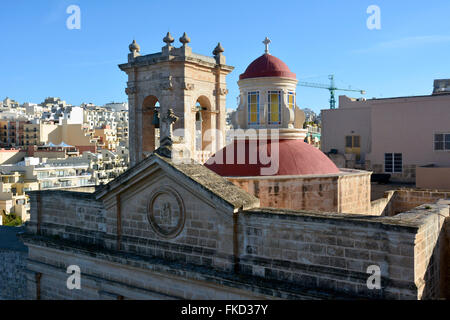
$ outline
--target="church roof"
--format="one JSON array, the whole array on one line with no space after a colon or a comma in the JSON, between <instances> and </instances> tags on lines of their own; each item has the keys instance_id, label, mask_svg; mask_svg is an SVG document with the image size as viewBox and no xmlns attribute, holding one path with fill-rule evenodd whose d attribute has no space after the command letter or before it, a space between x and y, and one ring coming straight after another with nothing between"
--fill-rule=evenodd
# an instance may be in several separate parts
<instances>
[{"instance_id":1,"label":"church roof","mask_svg":"<svg viewBox=\"0 0 450 320\"><path fill-rule=\"evenodd\" d=\"M156 153L152 153L151 155L140 162L106 185L96 191L96 199L102 198L117 189L125 187L134 180L134 178L145 172L147 168L152 167L155 163L160 166L163 170L173 170L193 182L202 190L208 193L217 200L221 199L224 202L235 209L248 209L259 205L259 199L241 189L226 179L218 175L201 164L193 161L189 163L177 163L168 158L161 156Z\"/></svg>"},{"instance_id":2,"label":"church roof","mask_svg":"<svg viewBox=\"0 0 450 320\"><path fill-rule=\"evenodd\" d=\"M266 77L283 77L296 79L296 74L290 71L289 67L280 59L272 55L268 54L264 54L255 60L249 65L244 73L240 75L240 80L251 78Z\"/></svg>"},{"instance_id":3,"label":"church roof","mask_svg":"<svg viewBox=\"0 0 450 320\"><path fill-rule=\"evenodd\" d=\"M260 140L257 146L257 150L251 150L252 146L249 140L245 140L245 161L238 161L238 155L240 155L240 142L236 141L222 149L205 164L206 167L218 174L225 177L239 177L262 176L262 168L271 168L271 163L265 164L268 162L260 159L260 154L266 155L270 160L278 159L278 168L272 176L311 175L337 174L341 172L336 166L323 152L299 139L295 140L285 139L283 140L271 141ZM256 161L251 161L250 153L258 155ZM278 157L272 157L272 153L276 151L278 147ZM220 163L213 163L213 159L220 159ZM234 155L227 158L227 153ZM266 150L259 151L263 146Z\"/></svg>"}]
</instances>

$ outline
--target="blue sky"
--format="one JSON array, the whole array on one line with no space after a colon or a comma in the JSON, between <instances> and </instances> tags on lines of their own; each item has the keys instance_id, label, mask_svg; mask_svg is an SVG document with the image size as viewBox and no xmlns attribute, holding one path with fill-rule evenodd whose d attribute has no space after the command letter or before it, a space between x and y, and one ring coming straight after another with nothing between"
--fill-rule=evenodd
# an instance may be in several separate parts
<instances>
[{"instance_id":1,"label":"blue sky","mask_svg":"<svg viewBox=\"0 0 450 320\"><path fill-rule=\"evenodd\" d=\"M22 102L42 102L46 96L58 96L73 104L92 102L100 105L112 101L126 101L125 89L127 78L118 68L117 64L126 62L129 44L134 37L140 45L142 54L158 52L164 44L162 40L167 31L171 32L179 46L178 39L185 30L191 39L191 46L196 53L210 55L219 40L225 49L228 64L235 66L235 70L227 79L229 90L227 108L236 108L237 80L251 62L265 51L262 41L266 35L271 39L270 52L288 64L299 80L328 83L327 75L334 72L339 87L366 89L366 98L431 94L434 78L450 78L450 19L450 0L421 1L349 0L210 1L199 0L185 1L135 0L131 1L99 0L68 1L62 0L27 1L23 0L2 0L0 4L0 31L2 42L0 53L0 99L8 96ZM327 90L299 87L297 93L297 105L317 111L328 107L329 94ZM66 8L73 3L81 8L81 30L66 29ZM381 10L381 30L370 30L365 26L369 16L366 12L369 5L378 5ZM358 97L357 92L348 95Z\"/></svg>"}]
</instances>

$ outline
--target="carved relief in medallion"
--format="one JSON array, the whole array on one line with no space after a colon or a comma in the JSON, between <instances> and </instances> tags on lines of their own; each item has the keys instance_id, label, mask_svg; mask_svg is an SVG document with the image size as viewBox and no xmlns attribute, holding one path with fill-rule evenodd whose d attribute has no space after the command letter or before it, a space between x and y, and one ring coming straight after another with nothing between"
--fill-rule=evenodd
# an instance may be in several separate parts
<instances>
[{"instance_id":1,"label":"carved relief in medallion","mask_svg":"<svg viewBox=\"0 0 450 320\"><path fill-rule=\"evenodd\" d=\"M161 190L156 192L150 200L148 206L148 219L154 231L159 235L165 238L174 238L183 230L185 221L185 213L183 201L179 195L174 190L167 188Z\"/></svg>"}]
</instances>

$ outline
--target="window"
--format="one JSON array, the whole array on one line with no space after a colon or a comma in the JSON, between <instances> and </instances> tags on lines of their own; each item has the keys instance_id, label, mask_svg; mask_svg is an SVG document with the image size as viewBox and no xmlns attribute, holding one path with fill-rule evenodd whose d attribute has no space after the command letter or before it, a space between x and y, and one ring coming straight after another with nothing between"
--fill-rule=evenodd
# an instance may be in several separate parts
<instances>
[{"instance_id":1,"label":"window","mask_svg":"<svg viewBox=\"0 0 450 320\"><path fill-rule=\"evenodd\" d=\"M450 151L450 133L440 133L434 135L434 150L437 151Z\"/></svg>"},{"instance_id":2,"label":"window","mask_svg":"<svg viewBox=\"0 0 450 320\"><path fill-rule=\"evenodd\" d=\"M352 148L352 136L346 136L346 148Z\"/></svg>"},{"instance_id":3,"label":"window","mask_svg":"<svg viewBox=\"0 0 450 320\"><path fill-rule=\"evenodd\" d=\"M268 124L279 124L281 123L280 119L281 109L281 95L280 91L269 91L268 96L269 116Z\"/></svg>"},{"instance_id":4,"label":"window","mask_svg":"<svg viewBox=\"0 0 450 320\"><path fill-rule=\"evenodd\" d=\"M251 124L259 124L260 120L259 109L259 92L249 92L248 95L248 123Z\"/></svg>"},{"instance_id":5,"label":"window","mask_svg":"<svg viewBox=\"0 0 450 320\"><path fill-rule=\"evenodd\" d=\"M290 110L293 110L295 105L295 97L294 92L288 92L288 105Z\"/></svg>"},{"instance_id":6,"label":"window","mask_svg":"<svg viewBox=\"0 0 450 320\"><path fill-rule=\"evenodd\" d=\"M360 136L346 136L345 138L346 144L346 148L360 148Z\"/></svg>"},{"instance_id":7,"label":"window","mask_svg":"<svg viewBox=\"0 0 450 320\"><path fill-rule=\"evenodd\" d=\"M402 171L402 153L385 153L385 172L390 173L401 173Z\"/></svg>"},{"instance_id":8,"label":"window","mask_svg":"<svg viewBox=\"0 0 450 320\"><path fill-rule=\"evenodd\" d=\"M353 147L356 148L360 148L360 136L353 136Z\"/></svg>"}]
</instances>

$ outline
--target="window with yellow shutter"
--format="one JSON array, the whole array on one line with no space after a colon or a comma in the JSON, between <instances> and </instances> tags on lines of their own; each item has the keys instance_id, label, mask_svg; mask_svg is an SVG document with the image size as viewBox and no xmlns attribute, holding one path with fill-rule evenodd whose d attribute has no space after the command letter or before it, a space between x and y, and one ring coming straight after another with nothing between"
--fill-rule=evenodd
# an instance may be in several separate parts
<instances>
[{"instance_id":1,"label":"window with yellow shutter","mask_svg":"<svg viewBox=\"0 0 450 320\"><path fill-rule=\"evenodd\" d=\"M268 96L269 117L269 124L280 124L281 122L280 116L281 114L281 92L279 91L269 91Z\"/></svg>"},{"instance_id":2,"label":"window with yellow shutter","mask_svg":"<svg viewBox=\"0 0 450 320\"><path fill-rule=\"evenodd\" d=\"M295 105L295 96L293 92L288 92L288 103L289 109L293 110Z\"/></svg>"},{"instance_id":3,"label":"window with yellow shutter","mask_svg":"<svg viewBox=\"0 0 450 320\"><path fill-rule=\"evenodd\" d=\"M260 123L259 104L259 92L249 92L248 95L248 124L251 125L256 125Z\"/></svg>"}]
</instances>

